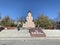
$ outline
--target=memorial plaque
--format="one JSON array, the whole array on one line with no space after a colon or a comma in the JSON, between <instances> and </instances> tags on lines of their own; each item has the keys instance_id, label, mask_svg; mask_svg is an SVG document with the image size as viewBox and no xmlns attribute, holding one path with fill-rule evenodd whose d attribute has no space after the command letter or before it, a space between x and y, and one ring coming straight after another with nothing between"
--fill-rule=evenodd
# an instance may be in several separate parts
<instances>
[{"instance_id":1,"label":"memorial plaque","mask_svg":"<svg viewBox=\"0 0 60 45\"><path fill-rule=\"evenodd\" d=\"M42 29L38 28L33 28L29 29L29 31L32 37L45 37L46 36L44 32L43 33Z\"/></svg>"}]
</instances>

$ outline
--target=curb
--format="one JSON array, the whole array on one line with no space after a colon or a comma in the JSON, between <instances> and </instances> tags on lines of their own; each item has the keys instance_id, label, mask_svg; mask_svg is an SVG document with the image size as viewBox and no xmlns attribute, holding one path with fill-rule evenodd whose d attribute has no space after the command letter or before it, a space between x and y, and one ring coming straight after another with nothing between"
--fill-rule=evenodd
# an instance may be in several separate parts
<instances>
[{"instance_id":1,"label":"curb","mask_svg":"<svg viewBox=\"0 0 60 45\"><path fill-rule=\"evenodd\" d=\"M43 37L37 38L39 37L27 38L20 38L15 37L11 38L0 38L0 40L57 40L55 39L60 40L60 37L55 38L51 37Z\"/></svg>"}]
</instances>

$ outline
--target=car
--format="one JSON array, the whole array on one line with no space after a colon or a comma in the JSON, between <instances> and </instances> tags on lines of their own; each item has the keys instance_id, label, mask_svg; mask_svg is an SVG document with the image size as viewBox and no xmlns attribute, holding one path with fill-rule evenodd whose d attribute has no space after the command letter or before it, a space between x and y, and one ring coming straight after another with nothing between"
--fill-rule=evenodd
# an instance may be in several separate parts
<instances>
[{"instance_id":1,"label":"car","mask_svg":"<svg viewBox=\"0 0 60 45\"><path fill-rule=\"evenodd\" d=\"M0 31L2 31L4 28L5 27L0 27Z\"/></svg>"}]
</instances>

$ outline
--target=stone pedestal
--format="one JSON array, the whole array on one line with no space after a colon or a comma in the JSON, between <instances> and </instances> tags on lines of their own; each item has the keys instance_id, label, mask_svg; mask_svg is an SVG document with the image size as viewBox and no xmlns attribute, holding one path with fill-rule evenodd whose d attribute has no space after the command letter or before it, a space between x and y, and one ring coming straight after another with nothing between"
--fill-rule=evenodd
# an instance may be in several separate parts
<instances>
[{"instance_id":1,"label":"stone pedestal","mask_svg":"<svg viewBox=\"0 0 60 45\"><path fill-rule=\"evenodd\" d=\"M23 37L31 37L28 29L22 29L18 31L19 30L16 29L12 30L2 30L0 33L0 38L4 37L5 38L9 38L9 37L13 38L17 38L18 36L18 38Z\"/></svg>"}]
</instances>

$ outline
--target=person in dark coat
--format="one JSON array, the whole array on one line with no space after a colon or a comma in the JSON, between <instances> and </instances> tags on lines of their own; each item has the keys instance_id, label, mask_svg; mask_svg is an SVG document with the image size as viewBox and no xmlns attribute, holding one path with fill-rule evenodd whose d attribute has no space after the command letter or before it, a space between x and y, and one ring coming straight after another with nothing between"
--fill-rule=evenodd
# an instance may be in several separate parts
<instances>
[{"instance_id":1,"label":"person in dark coat","mask_svg":"<svg viewBox=\"0 0 60 45\"><path fill-rule=\"evenodd\" d=\"M20 28L20 27L18 26L17 28L19 32Z\"/></svg>"}]
</instances>

